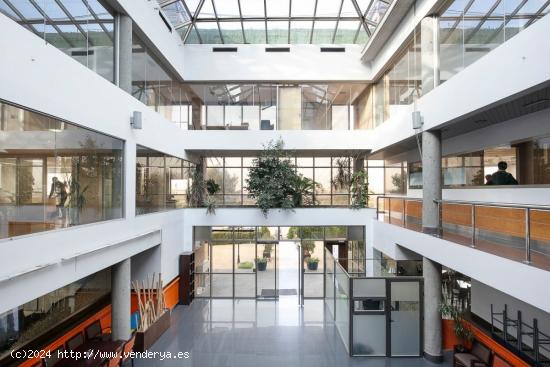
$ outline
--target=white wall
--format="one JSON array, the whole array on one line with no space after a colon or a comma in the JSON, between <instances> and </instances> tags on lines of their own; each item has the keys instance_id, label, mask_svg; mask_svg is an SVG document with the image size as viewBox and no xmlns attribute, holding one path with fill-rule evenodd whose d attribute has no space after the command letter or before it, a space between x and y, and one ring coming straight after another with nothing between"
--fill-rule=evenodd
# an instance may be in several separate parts
<instances>
[{"instance_id":1,"label":"white wall","mask_svg":"<svg viewBox=\"0 0 550 367\"><path fill-rule=\"evenodd\" d=\"M140 278L144 273L162 272L164 281L168 282L178 275L178 256L183 250L183 210L174 210L161 213L148 214L135 217L79 226L22 236L12 239L1 240L2 255L0 259L0 313L105 268L160 244L160 257L149 259L146 268L139 270L135 268L133 274ZM46 264L52 264L40 270L5 280L6 277L23 273Z\"/></svg>"},{"instance_id":2,"label":"white wall","mask_svg":"<svg viewBox=\"0 0 550 367\"><path fill-rule=\"evenodd\" d=\"M290 52L265 52L266 45L185 45L185 65L184 76L187 81L310 81L365 81L370 79L370 69L360 61L361 45L345 45L346 52L342 53L336 52L320 53L320 45L267 45L274 46L290 47ZM213 46L238 47L238 52L212 52Z\"/></svg>"},{"instance_id":3,"label":"white wall","mask_svg":"<svg viewBox=\"0 0 550 367\"><path fill-rule=\"evenodd\" d=\"M369 222L371 218L375 218L376 214L376 209L359 209L357 210L345 208L298 208L293 211L271 210L265 218L260 210L255 208L218 208L215 215L207 215L205 208L191 209L185 209L184 230L184 247L186 251L191 250L193 245L192 227L197 226L330 226L335 225L358 226L366 226Z\"/></svg>"},{"instance_id":4,"label":"white wall","mask_svg":"<svg viewBox=\"0 0 550 367\"><path fill-rule=\"evenodd\" d=\"M471 295L471 311L489 323L491 323L491 304L493 304L494 312L501 313L507 304L508 316L513 319L517 319L517 312L521 310L523 323L533 326L533 318L537 319L540 331L550 336L550 314L528 304L519 299L510 296L484 284L472 278ZM515 336L516 331L515 327L509 327L508 332ZM532 345L531 340L528 336L524 336L524 340L528 345ZM498 324L496 326L500 328L502 326ZM500 316L498 320L503 320Z\"/></svg>"},{"instance_id":5,"label":"white wall","mask_svg":"<svg viewBox=\"0 0 550 367\"><path fill-rule=\"evenodd\" d=\"M401 258L398 245L408 249L477 280L485 284L534 306L546 312L550 312L550 298L546 290L550 281L550 272L530 266L455 243L379 221L373 220L372 227L372 240L374 247L391 257L399 260L408 258Z\"/></svg>"}]
</instances>

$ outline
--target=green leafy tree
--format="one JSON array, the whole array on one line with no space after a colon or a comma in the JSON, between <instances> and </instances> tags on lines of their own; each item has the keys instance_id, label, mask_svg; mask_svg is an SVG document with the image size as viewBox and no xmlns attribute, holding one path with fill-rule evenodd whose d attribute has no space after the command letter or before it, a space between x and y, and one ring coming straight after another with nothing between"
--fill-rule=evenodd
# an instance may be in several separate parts
<instances>
[{"instance_id":1,"label":"green leafy tree","mask_svg":"<svg viewBox=\"0 0 550 367\"><path fill-rule=\"evenodd\" d=\"M280 208L284 210L293 210L295 207L314 204L313 193L315 185L311 180L304 177L296 172L296 168L292 161L292 157L289 152L284 150L284 142L280 139L276 142L271 141L266 145L259 158L255 159L249 171L249 175L246 181L246 187L251 197L255 199L258 206L266 217L270 209L275 208Z\"/></svg>"}]
</instances>

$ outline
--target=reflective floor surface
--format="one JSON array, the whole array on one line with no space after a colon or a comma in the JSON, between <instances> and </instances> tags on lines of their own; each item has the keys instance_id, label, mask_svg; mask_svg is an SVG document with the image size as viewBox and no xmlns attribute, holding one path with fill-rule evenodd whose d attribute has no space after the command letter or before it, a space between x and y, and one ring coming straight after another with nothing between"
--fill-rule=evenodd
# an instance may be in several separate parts
<instances>
[{"instance_id":1,"label":"reflective floor surface","mask_svg":"<svg viewBox=\"0 0 550 367\"><path fill-rule=\"evenodd\" d=\"M327 314L322 300L306 300L303 308L298 308L296 296L282 297L277 301L235 300L227 299L195 300L191 306L177 306L172 313L172 326L151 349L152 352L170 352L173 356L180 352L189 352L189 359L160 359L158 355L156 359L141 359L135 361L136 367L146 366L243 367L251 366L260 367L327 367L342 366L397 367L451 366L448 355L444 364L437 365L420 358L350 358Z\"/></svg>"}]
</instances>

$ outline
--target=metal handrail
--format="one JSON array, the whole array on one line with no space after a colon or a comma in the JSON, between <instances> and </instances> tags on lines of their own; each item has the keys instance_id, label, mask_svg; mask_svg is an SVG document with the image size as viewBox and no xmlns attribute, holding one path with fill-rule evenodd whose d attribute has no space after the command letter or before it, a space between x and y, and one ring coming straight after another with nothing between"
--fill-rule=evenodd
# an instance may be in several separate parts
<instances>
[{"instance_id":1,"label":"metal handrail","mask_svg":"<svg viewBox=\"0 0 550 367\"><path fill-rule=\"evenodd\" d=\"M482 206L497 207L510 208L525 209L546 210L550 210L550 205L542 205L522 204L500 203L490 202L474 201L452 200L441 200L437 199L433 201L439 204L443 203L444 204L450 203L452 204L469 205Z\"/></svg>"},{"instance_id":2,"label":"metal handrail","mask_svg":"<svg viewBox=\"0 0 550 367\"><path fill-rule=\"evenodd\" d=\"M475 248L477 240L476 211L476 207L487 207L519 209L525 211L525 232L524 236L525 244L525 258L524 263L529 264L531 263L531 211L538 210L550 211L550 205L513 204L507 203L500 203L476 201L452 200L445 200L437 199L432 201L439 206L439 229L442 234L443 228L443 217L441 213L444 204L471 205L471 225L472 231L470 247ZM410 198L406 196L378 196L376 199L376 214L381 214L388 215L390 219L389 223L392 224L392 220L391 199L398 200L403 202L403 210L398 212L403 215L403 227L407 228L407 216L406 201L422 201L422 198ZM389 199L390 203L389 208L380 209L380 199Z\"/></svg>"},{"instance_id":3,"label":"metal handrail","mask_svg":"<svg viewBox=\"0 0 550 367\"><path fill-rule=\"evenodd\" d=\"M531 209L550 210L550 205L543 205L523 204L519 203L515 204L511 203L499 203L493 202L475 201L455 200L435 199L434 202L439 204L443 203L444 204L449 203L454 204L471 205L482 206L501 207L510 208L527 209L527 208ZM379 199L399 199L409 201L422 201L424 198L401 196L397 196L386 195L382 196L377 196L377 203Z\"/></svg>"}]
</instances>

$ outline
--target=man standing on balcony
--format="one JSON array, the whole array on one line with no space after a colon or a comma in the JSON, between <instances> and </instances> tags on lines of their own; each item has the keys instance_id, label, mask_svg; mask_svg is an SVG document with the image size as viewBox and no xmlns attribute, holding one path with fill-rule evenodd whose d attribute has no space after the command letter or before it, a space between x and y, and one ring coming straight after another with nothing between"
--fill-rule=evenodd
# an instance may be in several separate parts
<instances>
[{"instance_id":1,"label":"man standing on balcony","mask_svg":"<svg viewBox=\"0 0 550 367\"><path fill-rule=\"evenodd\" d=\"M507 167L508 166L506 162L502 161L498 163L498 171L492 174L492 185L518 185L518 181L514 178L512 174L506 171Z\"/></svg>"}]
</instances>

